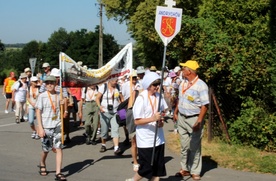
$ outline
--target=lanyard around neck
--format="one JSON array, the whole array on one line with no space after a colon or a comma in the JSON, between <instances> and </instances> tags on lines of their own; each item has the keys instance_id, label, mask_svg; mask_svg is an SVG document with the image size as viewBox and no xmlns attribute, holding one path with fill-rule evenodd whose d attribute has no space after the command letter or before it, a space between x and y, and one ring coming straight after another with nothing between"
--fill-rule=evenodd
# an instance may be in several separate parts
<instances>
[{"instance_id":1,"label":"lanyard around neck","mask_svg":"<svg viewBox=\"0 0 276 181\"><path fill-rule=\"evenodd\" d=\"M148 98L152 109L152 116L156 111L156 99L157 99L154 93L153 97L154 95L154 102L153 104L151 98L150 94L148 94Z\"/></svg>"},{"instance_id":2,"label":"lanyard around neck","mask_svg":"<svg viewBox=\"0 0 276 181\"><path fill-rule=\"evenodd\" d=\"M56 114L57 100L57 94L55 94L55 106L53 102L50 94L49 91L47 91L49 100L50 100L51 106L54 113L55 114Z\"/></svg>"},{"instance_id":3,"label":"lanyard around neck","mask_svg":"<svg viewBox=\"0 0 276 181\"><path fill-rule=\"evenodd\" d=\"M188 86L184 89L184 86L185 82L183 82L182 87L182 94L183 94L192 86L197 82L198 78L198 77L199 76L195 77L195 79L190 82L188 82Z\"/></svg>"}]
</instances>

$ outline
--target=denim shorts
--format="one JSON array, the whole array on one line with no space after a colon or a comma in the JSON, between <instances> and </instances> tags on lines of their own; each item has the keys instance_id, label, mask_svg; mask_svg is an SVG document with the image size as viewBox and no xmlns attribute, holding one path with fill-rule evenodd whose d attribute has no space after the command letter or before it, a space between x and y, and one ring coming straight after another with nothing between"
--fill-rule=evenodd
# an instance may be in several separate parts
<instances>
[{"instance_id":1,"label":"denim shorts","mask_svg":"<svg viewBox=\"0 0 276 181\"><path fill-rule=\"evenodd\" d=\"M51 129L44 128L45 134L45 136L41 139L42 145L42 149L44 152L48 152L52 150L52 148L59 149L63 148L62 147L61 136L61 130L60 125L55 128L49 128Z\"/></svg>"}]
</instances>

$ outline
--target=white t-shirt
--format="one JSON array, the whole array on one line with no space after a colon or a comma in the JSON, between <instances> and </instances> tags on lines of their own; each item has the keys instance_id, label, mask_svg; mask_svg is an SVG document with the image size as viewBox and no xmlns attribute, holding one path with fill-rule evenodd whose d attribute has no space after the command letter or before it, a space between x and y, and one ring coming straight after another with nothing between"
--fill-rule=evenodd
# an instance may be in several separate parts
<instances>
[{"instance_id":1,"label":"white t-shirt","mask_svg":"<svg viewBox=\"0 0 276 181\"><path fill-rule=\"evenodd\" d=\"M102 97L101 106L102 106L104 111L107 112L109 112L107 108L108 104L111 105L113 105L113 113L116 113L117 111L118 106L120 102L120 97L119 97L120 95L119 90L115 87L112 91L111 93L110 89L109 91L108 84L106 84L106 90L104 94L103 95L105 84L102 84L99 88L98 92L102 94L103 94ZM108 94L108 98L107 96Z\"/></svg>"},{"instance_id":2,"label":"white t-shirt","mask_svg":"<svg viewBox=\"0 0 276 181\"><path fill-rule=\"evenodd\" d=\"M54 128L61 122L60 119L60 96L56 94L50 94L50 96L56 112L54 114L54 111L48 95L48 91L45 91L39 95L35 106L35 107L43 112L41 112L42 122L43 128ZM53 120L53 116L54 117L57 116L56 119Z\"/></svg>"},{"instance_id":3,"label":"white t-shirt","mask_svg":"<svg viewBox=\"0 0 276 181\"><path fill-rule=\"evenodd\" d=\"M125 100L130 97L130 81L123 83L122 87L121 91L122 89L122 94L124 98L124 100ZM136 90L140 90L140 85L138 82L136 85L132 85L132 91Z\"/></svg>"},{"instance_id":4,"label":"white t-shirt","mask_svg":"<svg viewBox=\"0 0 276 181\"><path fill-rule=\"evenodd\" d=\"M94 90L89 87L85 88L86 87L82 88L82 93L81 98L84 99L86 100L84 101L95 101L96 99L97 94L98 92L96 88L94 89L96 90ZM85 94L85 90L86 88L86 92Z\"/></svg>"},{"instance_id":5,"label":"white t-shirt","mask_svg":"<svg viewBox=\"0 0 276 181\"><path fill-rule=\"evenodd\" d=\"M158 93L154 94L157 96L152 95L150 96L151 102L151 104L148 98L148 92L149 91L145 90L144 91L140 93L135 102L133 108L133 113L134 119L144 118L148 118L152 116L153 114L153 108L155 113L156 111L157 113L159 98L160 98L160 94ZM137 146L140 148L149 148L153 147L154 141L155 130L156 122L152 122L147 124L141 125L137 125L136 130L136 136ZM158 146L165 143L164 133L163 132L163 128L161 127L162 128L158 128L156 141L156 145L154 146ZM165 101L162 96L161 102L160 109L162 112L163 110L168 108L168 107Z\"/></svg>"},{"instance_id":6,"label":"white t-shirt","mask_svg":"<svg viewBox=\"0 0 276 181\"><path fill-rule=\"evenodd\" d=\"M22 82L21 81L22 85L23 86L19 87L20 85L19 81L18 81L14 84L16 84L15 87L15 96L14 98L16 102L26 102L26 97L28 89L27 84Z\"/></svg>"}]
</instances>

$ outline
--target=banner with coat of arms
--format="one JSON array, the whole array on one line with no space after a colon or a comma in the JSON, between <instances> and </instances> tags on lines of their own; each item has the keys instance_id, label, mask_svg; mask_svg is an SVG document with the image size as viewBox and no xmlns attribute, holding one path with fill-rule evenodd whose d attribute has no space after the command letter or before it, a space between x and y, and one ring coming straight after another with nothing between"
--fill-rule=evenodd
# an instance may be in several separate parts
<instances>
[{"instance_id":1,"label":"banner with coat of arms","mask_svg":"<svg viewBox=\"0 0 276 181\"><path fill-rule=\"evenodd\" d=\"M133 60L132 53L132 43L129 43L114 57L105 65L98 69L93 69L89 70L84 68L63 52L60 53L59 58L60 63L60 67L62 74L62 78L61 82L63 87L83 87L100 84L106 81L126 75L132 71L132 58Z\"/></svg>"}]
</instances>

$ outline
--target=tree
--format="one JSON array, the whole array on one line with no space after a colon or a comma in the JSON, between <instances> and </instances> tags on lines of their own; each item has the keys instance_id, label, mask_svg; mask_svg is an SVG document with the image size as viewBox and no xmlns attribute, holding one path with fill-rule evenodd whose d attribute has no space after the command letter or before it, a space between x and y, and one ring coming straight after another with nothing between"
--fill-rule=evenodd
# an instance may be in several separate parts
<instances>
[{"instance_id":1,"label":"tree","mask_svg":"<svg viewBox=\"0 0 276 181\"><path fill-rule=\"evenodd\" d=\"M54 31L54 33L52 33L50 38L48 40L47 47L46 45L47 50L44 59L43 57L44 62L48 62L52 67L58 67L59 65L59 54L60 52L64 52L69 48L70 44L70 37L66 30L63 28L59 28L59 30L58 31Z\"/></svg>"}]
</instances>

